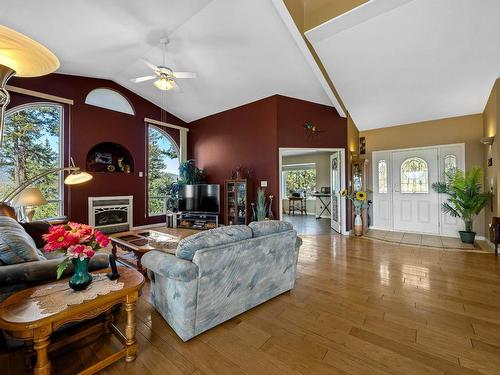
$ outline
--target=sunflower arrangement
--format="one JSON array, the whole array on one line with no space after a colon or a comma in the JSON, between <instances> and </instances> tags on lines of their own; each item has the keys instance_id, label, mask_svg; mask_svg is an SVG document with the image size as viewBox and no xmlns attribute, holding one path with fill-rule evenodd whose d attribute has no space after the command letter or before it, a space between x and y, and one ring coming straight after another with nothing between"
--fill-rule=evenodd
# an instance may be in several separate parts
<instances>
[{"instance_id":1,"label":"sunflower arrangement","mask_svg":"<svg viewBox=\"0 0 500 375\"><path fill-rule=\"evenodd\" d=\"M364 191L354 191L350 193L346 190L348 189L343 189L340 193L341 197L344 197L352 201L355 208L355 212L356 214L360 214L362 208L366 208L368 207L367 202L367 193Z\"/></svg>"}]
</instances>

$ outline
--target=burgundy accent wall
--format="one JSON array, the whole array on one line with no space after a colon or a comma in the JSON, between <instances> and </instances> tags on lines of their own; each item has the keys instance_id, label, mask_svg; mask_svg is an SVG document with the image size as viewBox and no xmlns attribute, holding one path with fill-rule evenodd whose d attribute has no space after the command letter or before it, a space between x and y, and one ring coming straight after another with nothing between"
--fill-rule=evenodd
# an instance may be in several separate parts
<instances>
[{"instance_id":1,"label":"burgundy accent wall","mask_svg":"<svg viewBox=\"0 0 500 375\"><path fill-rule=\"evenodd\" d=\"M254 192L260 185L260 181L267 180L268 184L266 191L267 195L274 194L273 211L277 217L279 206L278 198L279 184L279 147L314 148L345 148L347 143L347 120L340 117L334 108L297 99L276 95L192 122L188 138L188 149L190 158L196 159L198 166L207 170L209 182L223 185L225 179L230 178L231 170L238 166L251 170ZM305 121L310 121L322 131L315 135L308 135L304 129Z\"/></svg>"},{"instance_id":2,"label":"burgundy accent wall","mask_svg":"<svg viewBox=\"0 0 500 375\"><path fill-rule=\"evenodd\" d=\"M74 100L74 105L64 105L65 126L64 131L66 144L64 150L65 165L68 165L69 157L73 157L77 166L85 170L87 151L96 144L108 141L119 143L126 147L134 157L135 173L127 174L93 173L94 179L86 183L65 188L65 212L71 220L87 223L88 219L88 196L134 195L133 222L135 226L150 224L165 221L165 216L147 217L146 206L146 142L147 128L144 122L145 117L162 121L181 126L187 126L183 121L112 81L93 78L56 74L46 76L37 78L14 78L9 81L9 85L20 87ZM103 87L116 90L128 99L135 111L135 115L130 115L85 104L86 95L93 89ZM16 93L11 93L11 101L9 108L25 103L40 101L47 101ZM163 129L179 144L179 131L168 128ZM139 171L143 171L143 177L139 177Z\"/></svg>"},{"instance_id":3,"label":"burgundy accent wall","mask_svg":"<svg viewBox=\"0 0 500 375\"><path fill-rule=\"evenodd\" d=\"M277 106L278 112L278 146L290 148L345 148L347 144L347 119L339 116L336 110L332 107L327 106L289 97L278 96ZM315 134L311 134L305 131L304 126L305 122L309 122L316 126L319 132Z\"/></svg>"},{"instance_id":4,"label":"burgundy accent wall","mask_svg":"<svg viewBox=\"0 0 500 375\"><path fill-rule=\"evenodd\" d=\"M198 167L206 169L209 183L216 183L221 185L221 212L223 207L223 194L224 180L231 178L231 171L239 166L251 172L252 190L249 199L254 203L256 190L262 180L268 180L267 194L277 196L278 190L278 183L276 170L278 164L276 119L277 115L277 98L274 96L191 122L188 136L188 146L189 158L195 159ZM274 212L276 212L277 203L274 208Z\"/></svg>"}]
</instances>

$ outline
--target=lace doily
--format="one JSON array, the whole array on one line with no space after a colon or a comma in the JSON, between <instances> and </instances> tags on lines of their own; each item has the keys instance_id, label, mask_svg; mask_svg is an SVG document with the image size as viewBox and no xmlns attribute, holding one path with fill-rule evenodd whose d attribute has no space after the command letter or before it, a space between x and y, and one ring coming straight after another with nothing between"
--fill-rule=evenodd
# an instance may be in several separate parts
<instances>
[{"instance_id":1,"label":"lace doily","mask_svg":"<svg viewBox=\"0 0 500 375\"><path fill-rule=\"evenodd\" d=\"M124 287L124 283L113 280L109 280L104 273L93 274L93 281L84 291L73 291L67 283L59 283L55 285L49 285L34 292L31 296L36 302L42 313L57 313L67 308L68 306L80 304L86 301L94 299L100 295L105 295L111 292L120 290Z\"/></svg>"}]
</instances>

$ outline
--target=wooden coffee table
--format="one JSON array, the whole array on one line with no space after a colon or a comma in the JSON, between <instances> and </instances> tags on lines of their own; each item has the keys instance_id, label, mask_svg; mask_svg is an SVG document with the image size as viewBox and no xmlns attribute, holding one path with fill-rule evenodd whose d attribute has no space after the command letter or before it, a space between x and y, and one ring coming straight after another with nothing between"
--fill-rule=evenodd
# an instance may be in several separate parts
<instances>
[{"instance_id":1,"label":"wooden coffee table","mask_svg":"<svg viewBox=\"0 0 500 375\"><path fill-rule=\"evenodd\" d=\"M41 309L35 294L42 290L46 294L49 286L55 289L50 296L60 301L64 301L66 291L57 288L67 284L69 280L65 279L23 290L12 295L0 304L0 329L3 329L14 338L22 340L30 347L32 342L37 357L33 374L46 375L51 373L51 365L48 353L53 350L52 346L59 348L81 339L89 334L96 333L96 326L106 333L113 332L124 345L123 349L98 362L79 374L93 374L123 357L128 362L135 360L138 349L135 338L135 304L145 280L142 274L132 269L124 267L118 267L120 277L117 282L124 283L123 288L74 305L69 305L61 311L53 313ZM65 324L71 322L79 322L94 318L104 313L106 319L83 332L51 344L50 339L52 333ZM126 315L125 333L120 332L112 322L112 309L115 305L123 303ZM93 272L96 273L108 273L110 269Z\"/></svg>"},{"instance_id":2,"label":"wooden coffee table","mask_svg":"<svg viewBox=\"0 0 500 375\"><path fill-rule=\"evenodd\" d=\"M119 261L135 268L146 276L146 270L142 267L141 260L142 256L149 251L154 250L159 250L175 254L175 250L179 241L184 238L199 232L199 230L179 228L156 228L153 230L137 230L119 233L109 236L112 244L112 251ZM149 245L149 235L165 235L171 237L171 249L163 249ZM127 253L118 253L117 248L119 248Z\"/></svg>"}]
</instances>

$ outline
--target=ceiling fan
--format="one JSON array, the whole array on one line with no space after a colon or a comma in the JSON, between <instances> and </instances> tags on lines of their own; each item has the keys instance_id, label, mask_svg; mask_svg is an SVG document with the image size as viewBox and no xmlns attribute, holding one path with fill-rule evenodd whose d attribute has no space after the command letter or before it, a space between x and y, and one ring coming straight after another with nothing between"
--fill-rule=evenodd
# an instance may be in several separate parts
<instances>
[{"instance_id":1,"label":"ceiling fan","mask_svg":"<svg viewBox=\"0 0 500 375\"><path fill-rule=\"evenodd\" d=\"M171 68L167 67L165 63L166 53L166 47L170 40L166 37L160 38L160 43L163 49L163 61L162 65L157 66L153 64L146 60L143 61L147 66L153 70L155 75L150 75L131 79L132 82L137 83L157 79L153 84L157 88L164 91L174 90L175 91L179 90L179 86L177 84L175 80L176 79L196 78L196 73L188 72L174 72Z\"/></svg>"}]
</instances>

